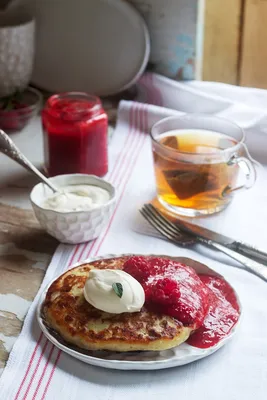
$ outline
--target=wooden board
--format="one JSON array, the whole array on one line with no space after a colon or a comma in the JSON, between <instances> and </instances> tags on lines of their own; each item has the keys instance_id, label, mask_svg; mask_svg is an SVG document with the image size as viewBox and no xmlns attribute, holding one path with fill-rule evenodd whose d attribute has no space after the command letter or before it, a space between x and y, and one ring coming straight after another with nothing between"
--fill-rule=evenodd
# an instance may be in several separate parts
<instances>
[{"instance_id":1,"label":"wooden board","mask_svg":"<svg viewBox=\"0 0 267 400\"><path fill-rule=\"evenodd\" d=\"M262 88L267 88L267 75L266 71L267 59L267 0L245 0L243 36L241 54L240 83L243 86L250 86Z\"/></svg>"},{"instance_id":2,"label":"wooden board","mask_svg":"<svg viewBox=\"0 0 267 400\"><path fill-rule=\"evenodd\" d=\"M234 84L238 84L238 74L239 54L240 36L241 32L240 27L242 12L242 0L206 0L205 11L204 43L203 54L203 80L218 81Z\"/></svg>"},{"instance_id":3,"label":"wooden board","mask_svg":"<svg viewBox=\"0 0 267 400\"><path fill-rule=\"evenodd\" d=\"M54 252L57 245L57 241L44 232L35 218L32 211L9 206L5 204L0 203L0 376L12 346L20 332L24 317L41 284L47 267Z\"/></svg>"}]
</instances>

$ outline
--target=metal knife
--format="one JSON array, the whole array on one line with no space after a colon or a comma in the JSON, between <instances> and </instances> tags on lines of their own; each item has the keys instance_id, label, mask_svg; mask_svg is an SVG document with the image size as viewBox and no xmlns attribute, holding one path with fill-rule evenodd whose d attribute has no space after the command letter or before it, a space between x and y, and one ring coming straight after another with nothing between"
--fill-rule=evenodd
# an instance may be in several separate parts
<instances>
[{"instance_id":1,"label":"metal knife","mask_svg":"<svg viewBox=\"0 0 267 400\"><path fill-rule=\"evenodd\" d=\"M251 257L261 261L267 264L267 252L245 243L237 241L224 235L214 232L208 229L188 222L177 218L175 218L175 224L181 229L189 233L202 238L216 242L249 257Z\"/></svg>"}]
</instances>

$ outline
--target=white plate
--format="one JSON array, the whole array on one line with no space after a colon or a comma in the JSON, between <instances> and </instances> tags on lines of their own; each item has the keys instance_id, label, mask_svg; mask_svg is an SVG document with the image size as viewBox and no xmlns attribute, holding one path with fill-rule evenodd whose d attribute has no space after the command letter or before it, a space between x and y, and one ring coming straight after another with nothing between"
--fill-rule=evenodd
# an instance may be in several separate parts
<instances>
[{"instance_id":1,"label":"white plate","mask_svg":"<svg viewBox=\"0 0 267 400\"><path fill-rule=\"evenodd\" d=\"M90 0L85 1L63 0L27 0L26 5L27 9L35 15L37 32L36 39L36 50L35 65L32 80L34 84L46 90L54 92L75 91L84 91L103 96L111 95L126 89L134 83L143 72L148 61L150 50L150 43L148 31L144 21L140 14L124 0Z\"/></svg>"},{"instance_id":2,"label":"white plate","mask_svg":"<svg viewBox=\"0 0 267 400\"><path fill-rule=\"evenodd\" d=\"M65 352L78 359L88 364L112 369L127 370L149 370L164 369L184 365L208 356L215 352L229 341L235 333L240 323L241 311L241 306L239 298L235 291L240 309L240 315L238 323L235 325L230 334L214 346L207 349L202 349L191 346L185 343L172 349L156 352L143 352L121 353L108 351L96 352L84 351L68 344L61 339L56 333L51 331L45 324L41 314L42 306L46 293L52 282L51 282L41 296L37 309L37 319L41 329L47 338L56 346ZM184 263L195 269L197 273L207 274L217 276L222 276L205 265L191 259L182 257L172 257L163 255L161 256ZM102 259L106 259L115 257L130 256L130 254L125 254L117 255L109 254L107 255L88 259L88 260L73 265L72 268L83 264L89 262ZM157 257L160 255L152 255Z\"/></svg>"}]
</instances>

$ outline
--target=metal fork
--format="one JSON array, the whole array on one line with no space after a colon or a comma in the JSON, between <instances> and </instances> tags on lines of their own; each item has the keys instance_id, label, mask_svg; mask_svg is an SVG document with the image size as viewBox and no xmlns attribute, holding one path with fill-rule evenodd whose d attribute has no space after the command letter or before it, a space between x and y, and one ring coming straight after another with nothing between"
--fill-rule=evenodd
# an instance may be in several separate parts
<instances>
[{"instance_id":1,"label":"metal fork","mask_svg":"<svg viewBox=\"0 0 267 400\"><path fill-rule=\"evenodd\" d=\"M162 235L170 241L175 244L184 246L188 246L198 242L205 245L209 247L220 251L242 264L244 269L248 271L253 273L262 279L267 281L267 268L266 266L243 255L218 243L211 240L205 239L201 237L192 235L183 232L173 223L164 217L153 205L149 204L145 204L139 211L148 222Z\"/></svg>"}]
</instances>

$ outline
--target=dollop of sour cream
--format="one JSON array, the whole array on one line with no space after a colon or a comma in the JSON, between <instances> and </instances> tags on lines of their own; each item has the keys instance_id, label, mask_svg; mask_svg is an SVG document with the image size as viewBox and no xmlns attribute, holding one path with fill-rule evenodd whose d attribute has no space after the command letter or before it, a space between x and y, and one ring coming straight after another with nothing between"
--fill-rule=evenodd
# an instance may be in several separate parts
<instances>
[{"instance_id":1,"label":"dollop of sour cream","mask_svg":"<svg viewBox=\"0 0 267 400\"><path fill-rule=\"evenodd\" d=\"M117 270L107 269L103 270L93 269L90 272L84 288L84 295L86 300L97 309L110 313L119 314L126 312L131 313L140 311L145 301L145 296L144 289L138 281L129 274L121 270ZM119 286L122 290L121 297L116 292L113 286L119 283Z\"/></svg>"},{"instance_id":2,"label":"dollop of sour cream","mask_svg":"<svg viewBox=\"0 0 267 400\"><path fill-rule=\"evenodd\" d=\"M49 197L45 199L42 205L43 208L61 212L84 211L92 210L94 208L100 205L102 205L108 202L110 198L110 195L108 191L100 187L92 185L71 185L63 187L61 193L56 193Z\"/></svg>"}]
</instances>

